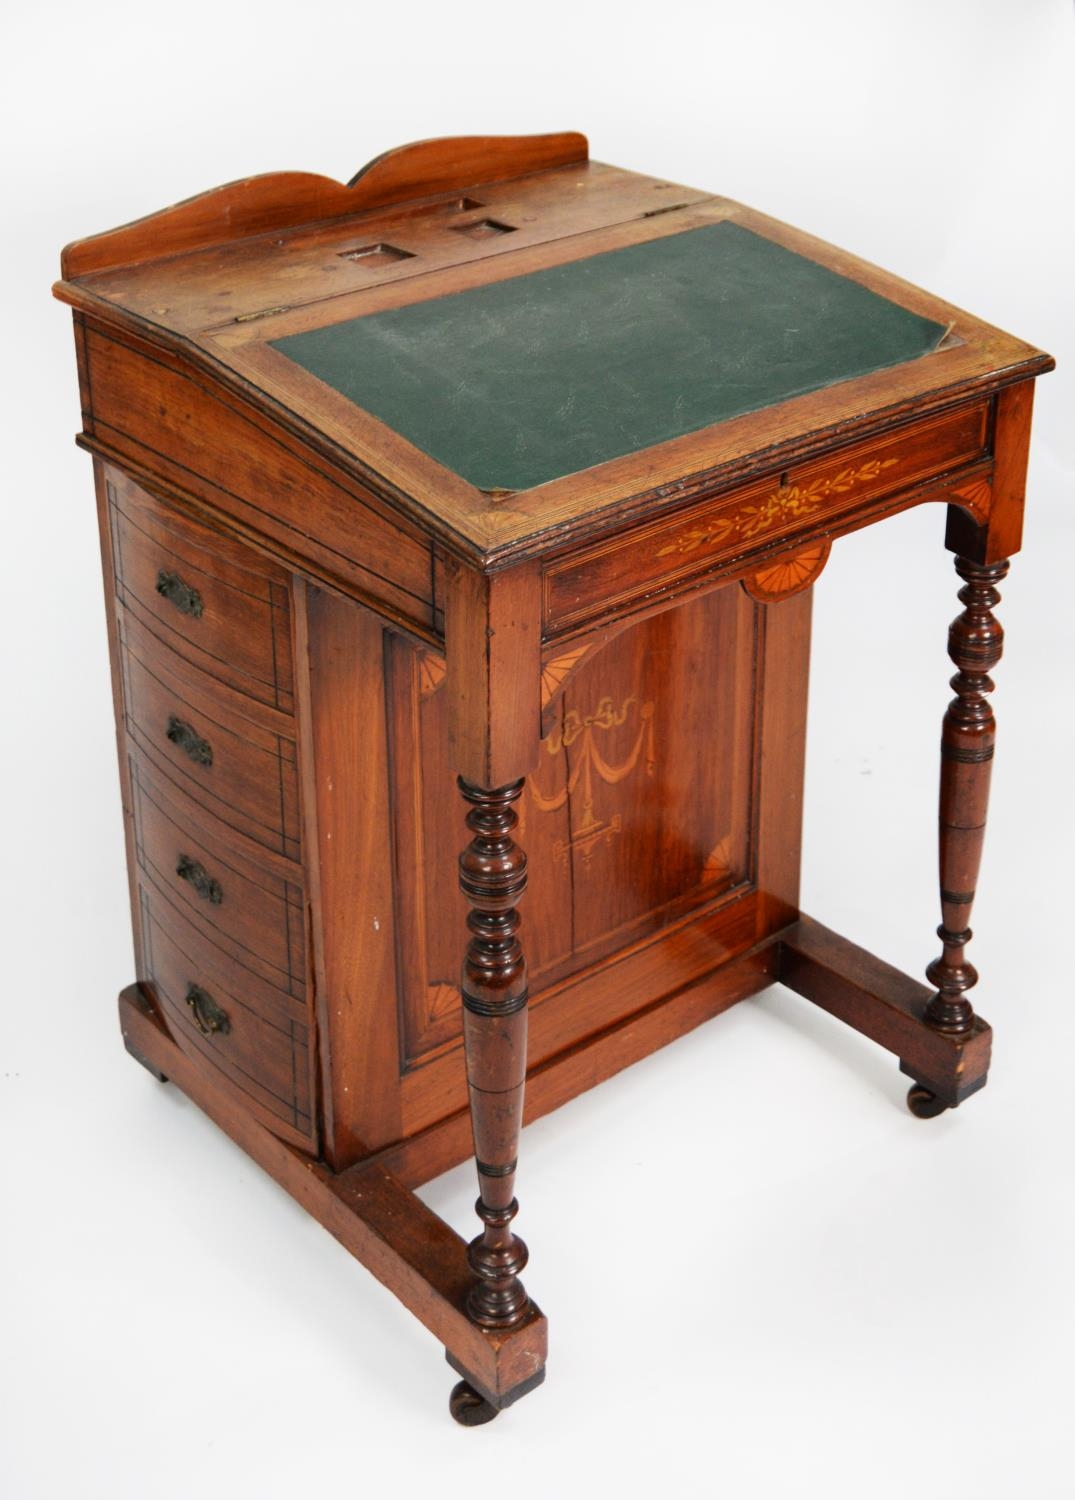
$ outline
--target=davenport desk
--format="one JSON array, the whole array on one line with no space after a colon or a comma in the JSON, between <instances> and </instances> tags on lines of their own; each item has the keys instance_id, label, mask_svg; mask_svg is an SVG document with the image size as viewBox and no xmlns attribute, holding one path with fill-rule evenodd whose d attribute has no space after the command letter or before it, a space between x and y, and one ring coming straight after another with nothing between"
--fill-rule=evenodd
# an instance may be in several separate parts
<instances>
[{"instance_id":1,"label":"davenport desk","mask_svg":"<svg viewBox=\"0 0 1075 1500\"><path fill-rule=\"evenodd\" d=\"M547 1323L520 1279L528 1253L513 1229L519 1128L724 1009L779 981L896 1054L920 1117L957 1106L985 1083L992 1035L967 998L977 976L966 955L995 735L988 675L1002 653L996 591L1020 542L1033 381L1050 357L857 259L728 200L589 161L583 136L431 141L380 156L345 186L318 176L278 173L233 184L65 249L57 295L73 307L85 447L93 456L99 503L138 977L119 999L125 1045L153 1073L173 1080L423 1320L461 1377L450 1406L465 1425L487 1420L543 1380ZM955 694L943 719L940 793L940 948L921 985L799 912L798 881L811 592L836 538L927 500L943 502L963 607L948 634ZM469 1246L414 1195L413 1188L474 1152L481 1231Z\"/></svg>"}]
</instances>

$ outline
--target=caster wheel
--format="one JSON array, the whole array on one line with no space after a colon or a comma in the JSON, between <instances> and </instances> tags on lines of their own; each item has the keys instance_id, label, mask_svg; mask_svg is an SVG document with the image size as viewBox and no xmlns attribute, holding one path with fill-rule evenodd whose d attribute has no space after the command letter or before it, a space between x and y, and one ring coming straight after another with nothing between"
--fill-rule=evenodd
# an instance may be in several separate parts
<instances>
[{"instance_id":1,"label":"caster wheel","mask_svg":"<svg viewBox=\"0 0 1075 1500\"><path fill-rule=\"evenodd\" d=\"M449 1400L449 1408L452 1416L456 1422L463 1426L472 1427L486 1424L499 1415L499 1411L487 1401L466 1381L462 1379L452 1390Z\"/></svg>"},{"instance_id":2,"label":"caster wheel","mask_svg":"<svg viewBox=\"0 0 1075 1500\"><path fill-rule=\"evenodd\" d=\"M919 1119L929 1119L934 1118L945 1112L949 1107L930 1091L922 1086L915 1084L909 1091L907 1097L907 1104L911 1113Z\"/></svg>"}]
</instances>

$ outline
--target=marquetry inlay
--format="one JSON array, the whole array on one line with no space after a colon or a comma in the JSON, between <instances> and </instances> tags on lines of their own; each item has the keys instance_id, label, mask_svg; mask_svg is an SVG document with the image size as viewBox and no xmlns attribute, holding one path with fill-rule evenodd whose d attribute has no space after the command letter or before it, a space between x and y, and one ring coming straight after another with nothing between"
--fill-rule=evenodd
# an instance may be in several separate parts
<instances>
[{"instance_id":1,"label":"marquetry inlay","mask_svg":"<svg viewBox=\"0 0 1075 1500\"><path fill-rule=\"evenodd\" d=\"M457 1014L461 1005L461 995L457 986L442 981L428 986L426 994L427 1007L426 1012L426 1023L429 1027L448 1016L453 1016Z\"/></svg>"},{"instance_id":2,"label":"marquetry inlay","mask_svg":"<svg viewBox=\"0 0 1075 1500\"><path fill-rule=\"evenodd\" d=\"M592 648L588 646L582 646L568 651L546 663L541 672L541 704L543 709L547 706L566 679Z\"/></svg>"},{"instance_id":3,"label":"marquetry inlay","mask_svg":"<svg viewBox=\"0 0 1075 1500\"><path fill-rule=\"evenodd\" d=\"M622 815L618 812L602 819L595 810L596 780L612 787L626 780L642 762L645 776L653 776L655 771L654 702L641 703L632 695L615 708L611 696L603 696L594 711L585 715L571 708L560 725L544 741L545 754L555 760L577 744L570 772L560 789L552 795L542 794L535 774L528 781L529 800L538 812L554 812L565 806L579 788L581 816L568 837L557 841L553 848L557 858L566 863L576 849L588 866L598 844L607 843L623 831ZM605 755L602 747L605 735L629 721L637 720L637 731L629 753L617 760Z\"/></svg>"},{"instance_id":4,"label":"marquetry inlay","mask_svg":"<svg viewBox=\"0 0 1075 1500\"><path fill-rule=\"evenodd\" d=\"M703 865L701 879L704 885L724 880L731 875L731 836L726 834L709 853Z\"/></svg>"},{"instance_id":5,"label":"marquetry inlay","mask_svg":"<svg viewBox=\"0 0 1075 1500\"><path fill-rule=\"evenodd\" d=\"M444 657L429 651L418 651L417 660L420 694L424 698L436 691L444 682L446 675L446 662Z\"/></svg>"},{"instance_id":6,"label":"marquetry inlay","mask_svg":"<svg viewBox=\"0 0 1075 1500\"><path fill-rule=\"evenodd\" d=\"M975 512L984 518L988 514L991 498L991 485L988 479L977 478L953 489L951 493L966 501Z\"/></svg>"},{"instance_id":7,"label":"marquetry inlay","mask_svg":"<svg viewBox=\"0 0 1075 1500\"><path fill-rule=\"evenodd\" d=\"M830 543L822 541L760 568L743 579L744 586L750 595L762 602L775 602L799 592L816 581L824 567L829 555Z\"/></svg>"},{"instance_id":8,"label":"marquetry inlay","mask_svg":"<svg viewBox=\"0 0 1075 1500\"><path fill-rule=\"evenodd\" d=\"M723 544L734 538L751 540L789 521L805 518L819 509L825 500L832 496L846 493L862 482L874 479L900 461L896 458L870 460L857 466L846 467L834 475L819 476L805 485L781 485L756 504L743 506L731 515L719 516L691 527L675 536L656 553L658 557L689 554L701 548Z\"/></svg>"}]
</instances>

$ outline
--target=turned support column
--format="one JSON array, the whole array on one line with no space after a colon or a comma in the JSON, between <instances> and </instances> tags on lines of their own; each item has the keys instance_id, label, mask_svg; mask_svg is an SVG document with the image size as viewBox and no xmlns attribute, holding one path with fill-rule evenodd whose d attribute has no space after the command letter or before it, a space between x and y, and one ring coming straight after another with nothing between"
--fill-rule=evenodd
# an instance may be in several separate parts
<instances>
[{"instance_id":1,"label":"turned support column","mask_svg":"<svg viewBox=\"0 0 1075 1500\"><path fill-rule=\"evenodd\" d=\"M514 1190L526 1071L527 1033L527 978L525 961L518 937L519 918L515 907L526 886L526 855L512 837L518 821L514 806L523 791L523 779L496 789L484 789L460 777L458 785L469 808L466 821L473 837L459 859L460 886L472 909L467 917L470 936L462 971L464 1038L471 1117L480 1194L475 1207L484 1231L469 1245L468 1258L476 1279L468 1300L469 1315L482 1327L507 1328L524 1319L531 1304L519 1277L527 1261L527 1248L510 1227L518 1209Z\"/></svg>"},{"instance_id":2,"label":"turned support column","mask_svg":"<svg viewBox=\"0 0 1075 1500\"><path fill-rule=\"evenodd\" d=\"M1005 578L1009 567L1007 559L983 565L957 555L954 568L965 583L958 595L965 608L950 626L948 650L958 670L950 682L955 694L944 717L941 750L939 864L942 919L938 932L943 944L942 954L928 966L926 977L937 990L927 1005L926 1018L935 1029L948 1033L966 1033L974 1026L974 1011L965 993L977 982L978 974L964 953L972 935L969 923L977 882L984 836L996 723L987 697L994 685L989 675L1002 656L1003 630L992 611L1001 598L995 586Z\"/></svg>"}]
</instances>

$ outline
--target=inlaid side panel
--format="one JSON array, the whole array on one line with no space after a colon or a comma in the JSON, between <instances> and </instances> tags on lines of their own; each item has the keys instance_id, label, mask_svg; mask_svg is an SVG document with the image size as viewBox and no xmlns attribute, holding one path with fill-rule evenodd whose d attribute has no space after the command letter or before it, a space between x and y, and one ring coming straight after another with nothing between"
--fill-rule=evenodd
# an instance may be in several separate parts
<instances>
[{"instance_id":1,"label":"inlaid side panel","mask_svg":"<svg viewBox=\"0 0 1075 1500\"><path fill-rule=\"evenodd\" d=\"M642 622L610 641L571 677L519 806L520 840L528 854L530 879L523 918L534 1003L553 985L743 885L751 875L753 692L757 608L739 589L726 589ZM441 661L393 636L387 662L391 795L399 934L402 1063L414 1066L456 1040L460 1032L459 939L466 917L453 875L463 835L448 752Z\"/></svg>"}]
</instances>

